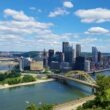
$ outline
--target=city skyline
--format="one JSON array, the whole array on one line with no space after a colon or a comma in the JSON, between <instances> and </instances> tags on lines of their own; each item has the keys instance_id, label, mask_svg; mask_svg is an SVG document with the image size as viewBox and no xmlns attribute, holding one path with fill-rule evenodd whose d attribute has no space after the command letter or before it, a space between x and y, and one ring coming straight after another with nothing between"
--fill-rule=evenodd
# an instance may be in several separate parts
<instances>
[{"instance_id":1,"label":"city skyline","mask_svg":"<svg viewBox=\"0 0 110 110\"><path fill-rule=\"evenodd\" d=\"M105 52L110 52L109 47L110 49L110 43L109 45L110 39L110 31L109 27L110 17L110 10L109 5L110 1L108 0L106 2L103 0L102 1L98 0L91 0L93 1L87 0L82 1L78 0L57 0L53 1L49 0L37 0L39 1L33 0L34 1L29 0L27 3L25 0L18 0L14 1L14 0L11 1L1 0L0 5L1 3L2 7L0 7L0 14L1 12L0 19L0 51L25 51L42 50L45 48L46 50L50 49L50 47L56 50L61 50L61 46L63 41L65 41L69 42L75 47L76 44L81 44L82 48L82 51L87 52L91 52L91 48L92 46L96 46L100 51Z\"/></svg>"}]
</instances>

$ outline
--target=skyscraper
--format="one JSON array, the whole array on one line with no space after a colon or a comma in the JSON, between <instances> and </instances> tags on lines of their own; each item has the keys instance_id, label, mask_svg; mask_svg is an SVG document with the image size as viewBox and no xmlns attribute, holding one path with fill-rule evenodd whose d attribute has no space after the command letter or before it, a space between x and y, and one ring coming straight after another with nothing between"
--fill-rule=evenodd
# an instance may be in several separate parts
<instances>
[{"instance_id":1,"label":"skyscraper","mask_svg":"<svg viewBox=\"0 0 110 110\"><path fill-rule=\"evenodd\" d=\"M95 64L98 63L98 51L96 47L92 47L92 60Z\"/></svg>"},{"instance_id":2,"label":"skyscraper","mask_svg":"<svg viewBox=\"0 0 110 110\"><path fill-rule=\"evenodd\" d=\"M69 42L63 42L62 47L62 52L65 53L65 50L66 52L68 45L69 47Z\"/></svg>"},{"instance_id":3,"label":"skyscraper","mask_svg":"<svg viewBox=\"0 0 110 110\"><path fill-rule=\"evenodd\" d=\"M82 56L81 55L81 46L82 45L78 44L76 46L76 57Z\"/></svg>"},{"instance_id":4,"label":"skyscraper","mask_svg":"<svg viewBox=\"0 0 110 110\"><path fill-rule=\"evenodd\" d=\"M84 70L85 68L85 57L78 56L80 57L76 57L75 68L73 69L78 70Z\"/></svg>"},{"instance_id":5,"label":"skyscraper","mask_svg":"<svg viewBox=\"0 0 110 110\"><path fill-rule=\"evenodd\" d=\"M102 63L103 57L101 52L98 52L98 63Z\"/></svg>"},{"instance_id":6,"label":"skyscraper","mask_svg":"<svg viewBox=\"0 0 110 110\"><path fill-rule=\"evenodd\" d=\"M63 50L62 48L64 55L64 61L67 62L72 63L73 61L74 51L72 46L70 46L68 42L63 42L62 46Z\"/></svg>"},{"instance_id":7,"label":"skyscraper","mask_svg":"<svg viewBox=\"0 0 110 110\"><path fill-rule=\"evenodd\" d=\"M54 50L52 49L51 48L48 52L48 65L50 66L52 59L54 55Z\"/></svg>"},{"instance_id":8,"label":"skyscraper","mask_svg":"<svg viewBox=\"0 0 110 110\"><path fill-rule=\"evenodd\" d=\"M56 56L57 60L59 63L64 62L64 54L61 52L56 52Z\"/></svg>"},{"instance_id":9,"label":"skyscraper","mask_svg":"<svg viewBox=\"0 0 110 110\"><path fill-rule=\"evenodd\" d=\"M46 67L48 66L48 55L46 51L45 50L44 48L43 55L43 66Z\"/></svg>"},{"instance_id":10,"label":"skyscraper","mask_svg":"<svg viewBox=\"0 0 110 110\"><path fill-rule=\"evenodd\" d=\"M72 64L73 60L74 51L72 46L68 46L66 51L65 52L65 62L68 62Z\"/></svg>"}]
</instances>

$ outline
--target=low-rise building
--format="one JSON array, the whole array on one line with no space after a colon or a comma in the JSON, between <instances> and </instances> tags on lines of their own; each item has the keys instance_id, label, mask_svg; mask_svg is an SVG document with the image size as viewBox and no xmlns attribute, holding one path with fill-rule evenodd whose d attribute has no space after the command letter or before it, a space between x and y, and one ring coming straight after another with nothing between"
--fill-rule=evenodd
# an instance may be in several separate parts
<instances>
[{"instance_id":1,"label":"low-rise building","mask_svg":"<svg viewBox=\"0 0 110 110\"><path fill-rule=\"evenodd\" d=\"M39 71L43 70L43 61L32 61L30 64L30 70L35 71Z\"/></svg>"},{"instance_id":2,"label":"low-rise building","mask_svg":"<svg viewBox=\"0 0 110 110\"><path fill-rule=\"evenodd\" d=\"M30 57L26 58L22 57L19 59L19 63L20 71L29 70L30 70L30 63L32 60Z\"/></svg>"}]
</instances>

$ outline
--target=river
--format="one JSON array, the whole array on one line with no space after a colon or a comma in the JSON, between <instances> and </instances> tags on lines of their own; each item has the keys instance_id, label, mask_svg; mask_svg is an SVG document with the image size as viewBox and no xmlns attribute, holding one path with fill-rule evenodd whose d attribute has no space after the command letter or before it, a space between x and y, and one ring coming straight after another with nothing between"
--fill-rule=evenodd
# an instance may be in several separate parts
<instances>
[{"instance_id":1,"label":"river","mask_svg":"<svg viewBox=\"0 0 110 110\"><path fill-rule=\"evenodd\" d=\"M25 110L25 108L29 102L32 103L34 103L38 105L42 103L45 104L43 103L50 104L55 104L62 103L73 100L89 95L91 95L81 90L74 87L69 86L65 85L62 84L56 81L52 81L50 82L42 83L33 85L25 86L18 87L14 88L0 90L0 110ZM104 73L103 71L103 74L108 75L110 75L110 73L109 71L105 71ZM97 74L99 74L98 72Z\"/></svg>"},{"instance_id":2,"label":"river","mask_svg":"<svg viewBox=\"0 0 110 110\"><path fill-rule=\"evenodd\" d=\"M95 80L99 74L100 75L110 76L110 71L103 71L105 72L100 72L95 74L91 74L91 75Z\"/></svg>"},{"instance_id":3,"label":"river","mask_svg":"<svg viewBox=\"0 0 110 110\"><path fill-rule=\"evenodd\" d=\"M27 104L25 103L28 102L32 102L30 103L34 102L34 103L39 105L41 103L53 104L62 103L76 99L87 96L89 94L84 92L79 90L80 89L73 88L69 86L67 86L55 81L50 81L52 82L49 82L38 84L33 85L29 86L24 86L15 88L0 90L0 108L2 108L2 110L24 110Z\"/></svg>"},{"instance_id":4,"label":"river","mask_svg":"<svg viewBox=\"0 0 110 110\"><path fill-rule=\"evenodd\" d=\"M12 62L7 62L7 65L6 62L0 62L0 72L5 72L13 69L16 64L17 66L17 63L13 64L15 63L12 64Z\"/></svg>"}]
</instances>

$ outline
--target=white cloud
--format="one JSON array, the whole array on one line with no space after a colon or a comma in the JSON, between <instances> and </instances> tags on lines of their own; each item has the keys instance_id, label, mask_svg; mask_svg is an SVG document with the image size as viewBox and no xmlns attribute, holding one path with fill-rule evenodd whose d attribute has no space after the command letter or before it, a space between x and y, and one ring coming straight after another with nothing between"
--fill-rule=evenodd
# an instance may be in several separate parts
<instances>
[{"instance_id":1,"label":"white cloud","mask_svg":"<svg viewBox=\"0 0 110 110\"><path fill-rule=\"evenodd\" d=\"M88 29L88 31L84 33L89 34L106 34L110 33L110 31L107 29L100 27L90 27L92 28Z\"/></svg>"},{"instance_id":2,"label":"white cloud","mask_svg":"<svg viewBox=\"0 0 110 110\"><path fill-rule=\"evenodd\" d=\"M110 23L110 10L108 9L101 8L97 8L95 9L87 9L89 10L85 9L81 9L75 12L76 15L81 18L81 22L90 23L94 23L92 22L97 23L108 22L109 21Z\"/></svg>"},{"instance_id":3,"label":"white cloud","mask_svg":"<svg viewBox=\"0 0 110 110\"><path fill-rule=\"evenodd\" d=\"M40 13L43 11L40 9L36 10Z\"/></svg>"},{"instance_id":4,"label":"white cloud","mask_svg":"<svg viewBox=\"0 0 110 110\"><path fill-rule=\"evenodd\" d=\"M65 15L69 14L70 13L66 10L62 8L56 8L54 11L50 12L48 16L51 17L53 17Z\"/></svg>"},{"instance_id":5,"label":"white cloud","mask_svg":"<svg viewBox=\"0 0 110 110\"><path fill-rule=\"evenodd\" d=\"M40 9L35 8L37 7L30 7L29 9L35 12L41 13L43 11Z\"/></svg>"},{"instance_id":6,"label":"white cloud","mask_svg":"<svg viewBox=\"0 0 110 110\"><path fill-rule=\"evenodd\" d=\"M36 7L30 7L30 10L36 10Z\"/></svg>"},{"instance_id":7,"label":"white cloud","mask_svg":"<svg viewBox=\"0 0 110 110\"><path fill-rule=\"evenodd\" d=\"M11 17L15 20L24 21L34 20L34 18L33 17L29 17L26 15L25 15L23 11L18 11L10 9L6 9L5 8L4 13L6 17L10 16Z\"/></svg>"},{"instance_id":8,"label":"white cloud","mask_svg":"<svg viewBox=\"0 0 110 110\"><path fill-rule=\"evenodd\" d=\"M4 14L8 16L7 17L5 20L0 21L0 45L2 45L1 49L6 50L26 50L35 50L35 49L39 50L39 49L43 50L44 47L49 48L50 48L50 45L52 46L51 48L58 48L59 50L59 45L61 45L61 42L64 41L70 41L68 40L77 36L75 35L70 33L66 33L59 35L52 32L51 27L55 24L51 23L40 22L36 20L35 19L36 18L26 15L23 11L19 11L14 10L10 9L6 9L5 11L4 9ZM19 17L17 16L21 15L21 12L22 12L22 19ZM32 18L34 19L30 19L31 18Z\"/></svg>"},{"instance_id":9,"label":"white cloud","mask_svg":"<svg viewBox=\"0 0 110 110\"><path fill-rule=\"evenodd\" d=\"M87 37L89 38L85 38L78 41L82 44L88 44L89 46L89 44L97 41L99 39L95 38L93 38Z\"/></svg>"},{"instance_id":10,"label":"white cloud","mask_svg":"<svg viewBox=\"0 0 110 110\"><path fill-rule=\"evenodd\" d=\"M56 40L58 39L58 35L54 34L53 33L50 28L53 26L53 23L48 23L40 22L36 20L35 19L34 17L30 17L26 15L23 11L18 11L10 9L5 9L7 10L4 10L5 17L6 16L8 17L4 20L0 21L0 43L2 44L4 51L5 49L8 50L17 50L21 49L22 50L27 48L28 45L28 49L32 48L32 46L35 50L36 45L40 45L40 46L46 42L50 42L52 43L56 38ZM42 40L43 40L42 44L40 41L40 43L37 41ZM22 49L21 47L22 45Z\"/></svg>"},{"instance_id":11,"label":"white cloud","mask_svg":"<svg viewBox=\"0 0 110 110\"><path fill-rule=\"evenodd\" d=\"M64 7L69 8L73 8L74 7L73 3L69 1L65 1L63 4Z\"/></svg>"},{"instance_id":12,"label":"white cloud","mask_svg":"<svg viewBox=\"0 0 110 110\"><path fill-rule=\"evenodd\" d=\"M83 45L90 45L90 43L92 44L95 42L99 42L99 38L98 40L95 38L87 38L88 34L87 36L85 35L84 34L80 36L80 34L76 33L77 34L71 33L67 33L57 34L52 31L51 28L54 24L50 22L49 23L45 22L41 22L35 19L34 17L26 15L23 11L18 11L10 9L6 10L4 10L4 14L8 16L7 17L5 20L0 21L0 50L7 51L13 51L11 50L19 51L42 50L45 48L48 49L53 48L56 50L60 50L62 46L61 47L62 41L67 41L75 43L73 44L74 46L77 42L82 44ZM21 12L24 17L21 20L18 16ZM85 48L87 51L88 47L88 46L86 46ZM86 36L83 39L83 35Z\"/></svg>"}]
</instances>

